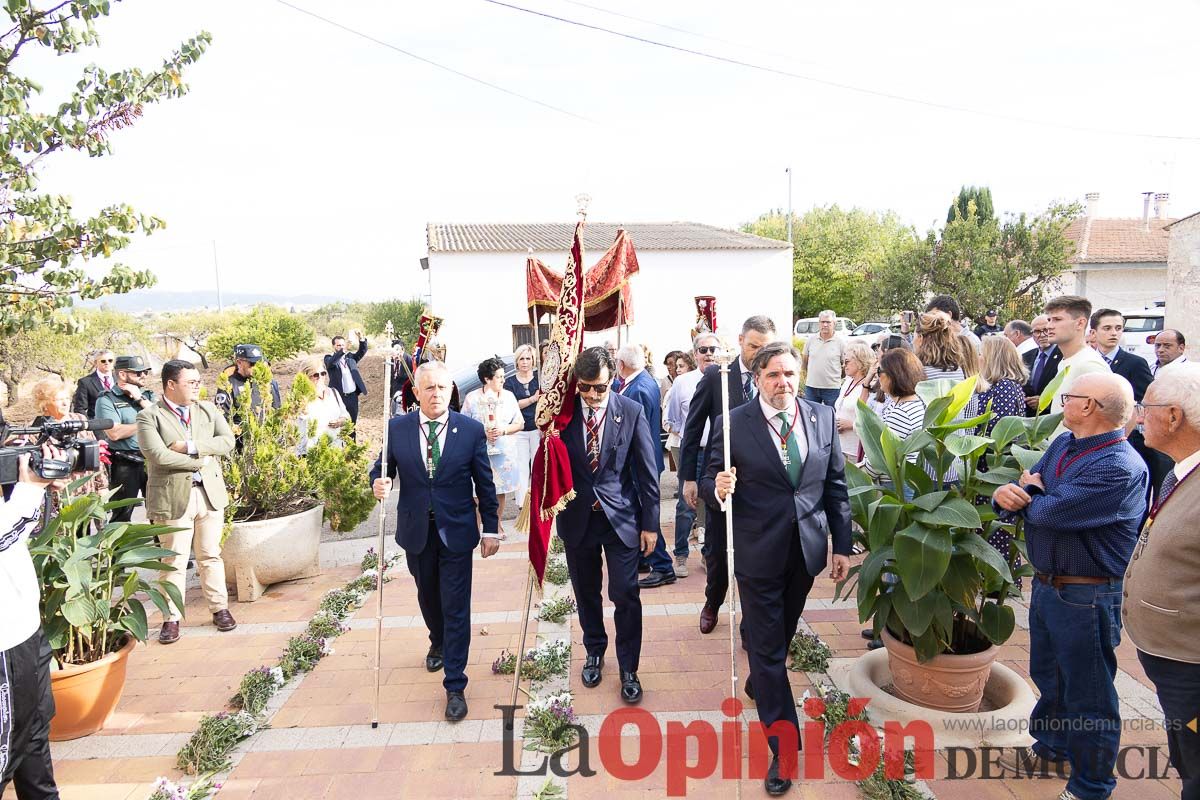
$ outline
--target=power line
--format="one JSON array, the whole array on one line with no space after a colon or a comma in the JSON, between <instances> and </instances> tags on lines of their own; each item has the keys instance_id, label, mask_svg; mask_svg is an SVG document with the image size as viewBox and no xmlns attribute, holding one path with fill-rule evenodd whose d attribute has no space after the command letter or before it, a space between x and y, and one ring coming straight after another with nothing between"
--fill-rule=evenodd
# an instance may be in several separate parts
<instances>
[{"instance_id":1,"label":"power line","mask_svg":"<svg viewBox=\"0 0 1200 800\"><path fill-rule=\"evenodd\" d=\"M575 119L594 124L594 120L571 111L520 93L442 64L360 31L283 0L274 0L279 4L361 38L436 68L505 94Z\"/></svg>"},{"instance_id":2,"label":"power line","mask_svg":"<svg viewBox=\"0 0 1200 800\"><path fill-rule=\"evenodd\" d=\"M793 56L761 49L757 47L718 37L627 14L576 0L561 0L562 2L596 11L602 13L699 38L717 42L775 57L796 61ZM797 62L801 63L813 63L811 62Z\"/></svg>"},{"instance_id":3,"label":"power line","mask_svg":"<svg viewBox=\"0 0 1200 800\"><path fill-rule=\"evenodd\" d=\"M830 88L957 113L962 113L1038 126L1052 127L1067 130L1116 136L1191 142L1200 142L1200 136L1186 136L1097 128L1023 117L927 100L815 77L658 41L593 24L571 19L497 0L481 1L527 14L649 45L691 55L718 62L825 86Z\"/></svg>"}]
</instances>

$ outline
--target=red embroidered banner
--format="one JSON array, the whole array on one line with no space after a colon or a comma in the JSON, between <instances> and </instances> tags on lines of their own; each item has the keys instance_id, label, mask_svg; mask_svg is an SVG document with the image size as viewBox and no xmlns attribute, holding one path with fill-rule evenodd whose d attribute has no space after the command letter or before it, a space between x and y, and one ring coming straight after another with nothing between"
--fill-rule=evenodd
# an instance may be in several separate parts
<instances>
[{"instance_id":1,"label":"red embroidered banner","mask_svg":"<svg viewBox=\"0 0 1200 800\"><path fill-rule=\"evenodd\" d=\"M542 396L537 405L536 423L544 435L533 462L528 514L528 555L540 589L543 583L553 519L575 496L569 456L560 434L572 420L575 404L574 363L582 348L584 313L584 286L582 237L584 224L581 220L577 225L565 275L559 278L560 287L554 323L541 369Z\"/></svg>"},{"instance_id":2,"label":"red embroidered banner","mask_svg":"<svg viewBox=\"0 0 1200 800\"><path fill-rule=\"evenodd\" d=\"M620 229L610 249L583 276L584 299L583 304L584 330L595 332L633 323L632 293L628 278L639 271L636 252L626 231ZM536 258L529 256L527 260L527 302L531 317L541 315L556 308L560 299L563 276Z\"/></svg>"}]
</instances>

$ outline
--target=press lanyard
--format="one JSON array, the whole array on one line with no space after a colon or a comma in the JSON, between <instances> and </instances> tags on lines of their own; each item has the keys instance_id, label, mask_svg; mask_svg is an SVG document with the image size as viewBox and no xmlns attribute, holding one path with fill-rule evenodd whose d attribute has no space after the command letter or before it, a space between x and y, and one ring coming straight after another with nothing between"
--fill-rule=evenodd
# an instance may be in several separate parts
<instances>
[{"instance_id":1,"label":"press lanyard","mask_svg":"<svg viewBox=\"0 0 1200 800\"><path fill-rule=\"evenodd\" d=\"M1118 438L1087 449L1075 455L1064 465L1063 460L1066 456L1066 451L1061 455L1056 466L1055 478L1061 478L1064 471L1070 467L1074 462L1086 455L1118 444L1126 440L1124 436Z\"/></svg>"},{"instance_id":2,"label":"press lanyard","mask_svg":"<svg viewBox=\"0 0 1200 800\"><path fill-rule=\"evenodd\" d=\"M780 433L774 433L780 440L780 451L783 464L786 467L791 465L790 457L787 451L787 443L793 432L800 413L798 400L795 405L796 413L792 418L791 423L786 431L782 431L782 425ZM774 432L774 427L770 425L772 432Z\"/></svg>"},{"instance_id":3,"label":"press lanyard","mask_svg":"<svg viewBox=\"0 0 1200 800\"><path fill-rule=\"evenodd\" d=\"M843 395L843 398L849 397L856 389L862 385L863 381L859 380L850 386Z\"/></svg>"}]
</instances>

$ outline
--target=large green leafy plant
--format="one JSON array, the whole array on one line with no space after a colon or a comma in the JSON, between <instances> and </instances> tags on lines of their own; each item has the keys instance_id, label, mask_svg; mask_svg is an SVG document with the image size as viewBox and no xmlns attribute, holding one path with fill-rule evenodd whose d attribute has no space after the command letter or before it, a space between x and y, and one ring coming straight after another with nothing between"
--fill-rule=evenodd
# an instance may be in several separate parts
<instances>
[{"instance_id":1,"label":"large green leafy plant","mask_svg":"<svg viewBox=\"0 0 1200 800\"><path fill-rule=\"evenodd\" d=\"M307 456L298 453L304 423L314 428L316 422L302 420L306 407L316 397L313 385L305 375L298 373L277 410L269 402L271 374L266 362L258 362L234 405L233 426L240 445L223 461L224 478L232 500L226 508L226 522L272 519L311 509L319 504L324 505L324 517L336 531L351 531L367 518L375 504L367 481L368 457L367 447L350 439L351 426L343 427L344 445L335 447L326 436L309 446ZM253 390L266 400L257 412L252 407ZM218 387L229 392L228 377L223 375L218 381Z\"/></svg>"},{"instance_id":2,"label":"large green leafy plant","mask_svg":"<svg viewBox=\"0 0 1200 800\"><path fill-rule=\"evenodd\" d=\"M975 435L994 417L990 409L971 419L960 418L974 392L975 378L959 381L929 381L918 385L918 393L926 403L923 428L902 440L885 426L877 414L860 402L856 426L868 460L886 483L877 485L863 470L847 466L853 518L860 529L854 535L870 554L838 586L839 597L854 587L861 623L871 619L877 637L885 626L897 638L912 646L923 663L942 653L972 653L1006 642L1015 628L1014 610L1005 603L1018 578L1033 574L1027 563L1017 567L1017 556L1025 554L1021 522L1007 523L999 520L988 502L996 487L1014 480L1037 461L1062 415L1000 418L989 436ZM1000 528L1015 534L1009 552L1002 555L986 539ZM944 476L955 465L962 480L953 486L930 475ZM1058 385L1057 380L1045 391L1040 405L1044 410ZM901 487L908 487L913 498L907 499Z\"/></svg>"},{"instance_id":3,"label":"large green leafy plant","mask_svg":"<svg viewBox=\"0 0 1200 800\"><path fill-rule=\"evenodd\" d=\"M59 664L88 664L122 648L130 637L144 642L149 632L144 597L154 604L165 618L169 615L167 601L169 597L179 609L184 605L177 588L163 577L148 580L138 569L165 573L173 570L162 561L174 552L156 545L155 537L178 529L156 525L107 521L112 509L140 502L136 500L108 502L111 492L83 495L66 501L59 512L32 541L30 550L42 590L42 620L45 633Z\"/></svg>"}]
</instances>

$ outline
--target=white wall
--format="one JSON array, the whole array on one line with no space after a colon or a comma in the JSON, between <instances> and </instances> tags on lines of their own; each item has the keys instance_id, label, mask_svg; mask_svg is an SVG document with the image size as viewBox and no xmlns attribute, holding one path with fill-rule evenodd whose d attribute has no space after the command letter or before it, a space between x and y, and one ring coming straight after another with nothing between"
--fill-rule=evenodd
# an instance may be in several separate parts
<instances>
[{"instance_id":1,"label":"white wall","mask_svg":"<svg viewBox=\"0 0 1200 800\"><path fill-rule=\"evenodd\" d=\"M680 251L638 251L640 272L631 279L635 322L630 327L629 340L649 345L661 376L661 359L672 349L687 349L696 314L694 296L715 295L720 330L734 340L744 319L756 313L771 316L782 338L791 334L792 268L789 250ZM524 274L526 255L518 253L432 253L430 259L434 314L444 318L438 339L448 347L447 359L451 369L472 365L490 354L512 352L512 325L528 324ZM562 251L534 255L558 271L565 269L567 254ZM586 334L585 346L615 338L615 331ZM602 253L587 251L584 266L592 266Z\"/></svg>"},{"instance_id":2,"label":"white wall","mask_svg":"<svg viewBox=\"0 0 1200 800\"><path fill-rule=\"evenodd\" d=\"M1094 308L1108 307L1126 311L1135 310L1154 306L1155 301L1165 300L1167 292L1167 270L1164 266L1136 266L1111 268L1107 267L1072 271L1073 280L1063 280L1066 293L1080 294L1090 300Z\"/></svg>"}]
</instances>

